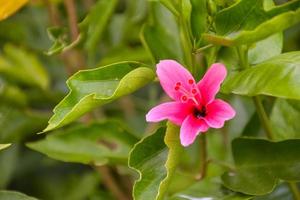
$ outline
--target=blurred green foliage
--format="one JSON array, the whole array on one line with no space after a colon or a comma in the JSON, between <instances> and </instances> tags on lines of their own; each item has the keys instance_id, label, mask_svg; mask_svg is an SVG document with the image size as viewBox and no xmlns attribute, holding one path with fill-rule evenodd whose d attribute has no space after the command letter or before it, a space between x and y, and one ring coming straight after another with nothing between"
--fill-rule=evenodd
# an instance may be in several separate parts
<instances>
[{"instance_id":1,"label":"blurred green foliage","mask_svg":"<svg viewBox=\"0 0 300 200\"><path fill-rule=\"evenodd\" d=\"M75 0L33 0L7 19L0 20L0 199L31 200L36 198L47 200L91 200L130 199L132 192L137 200L163 199L163 194L172 200L197 198L228 199L293 199L287 183L283 182L272 192L277 178L292 181L284 173L296 174L300 170L297 156L300 128L298 123L300 114L299 103L300 73L299 62L300 36L299 13L300 1L296 0L290 2L265 0L173 0ZM199 158L199 142L181 151L175 136L178 132L174 127L165 135L165 128L156 129L163 124L146 124L145 113L153 106L165 99L160 88L154 79L155 63L166 58L178 60L200 78L211 63L218 61L227 65L229 77L223 86L220 97L229 101L237 111L237 116L222 129L212 130L207 134L208 169L205 179L199 181L195 180L202 162ZM272 152L263 152L262 158L256 147L264 140L254 139L249 144L246 139L236 139L231 153L230 144L233 139L240 136L264 137L263 128L250 96L267 95L262 97L276 140L291 140L278 147L281 143L266 142L261 148L271 146ZM220 177L226 170L228 177L235 166L242 175L236 183L234 179L226 179L225 188ZM265 179L252 188L253 170L262 171ZM260 159L267 162L263 169L249 169L248 165ZM293 162L296 166L268 165L278 158ZM121 193L110 185L110 179L120 186ZM241 164L237 160L246 156L253 159ZM39 134L47 127L49 121L48 130L61 128L50 133ZM292 144L296 146L290 154L288 147ZM140 180L133 188L134 180ZM264 171L272 169L271 175ZM271 185L268 189L263 181ZM56 106L55 115L50 119ZM258 194L267 196L253 197ZM250 68L243 70L246 64ZM298 176L292 180L300 180Z\"/></svg>"}]
</instances>

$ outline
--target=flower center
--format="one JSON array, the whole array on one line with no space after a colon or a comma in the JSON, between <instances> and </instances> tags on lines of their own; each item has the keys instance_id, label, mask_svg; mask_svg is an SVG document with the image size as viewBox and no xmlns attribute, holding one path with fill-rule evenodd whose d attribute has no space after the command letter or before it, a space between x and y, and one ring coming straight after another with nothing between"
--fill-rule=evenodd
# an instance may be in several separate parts
<instances>
[{"instance_id":1,"label":"flower center","mask_svg":"<svg viewBox=\"0 0 300 200\"><path fill-rule=\"evenodd\" d=\"M180 82L176 82L175 87L174 85L174 90L180 93L181 95L180 99L181 99L182 102L187 102L185 101L192 100L196 105L200 105L199 104L196 98L197 95L200 94L196 85L194 81L195 80L189 79L187 83L188 83L189 87L190 86L188 91L186 88L182 87L182 83Z\"/></svg>"},{"instance_id":2,"label":"flower center","mask_svg":"<svg viewBox=\"0 0 300 200\"><path fill-rule=\"evenodd\" d=\"M200 110L199 108L194 108L193 115L197 118L202 118L206 116L207 115L206 108L205 106L202 106Z\"/></svg>"}]
</instances>

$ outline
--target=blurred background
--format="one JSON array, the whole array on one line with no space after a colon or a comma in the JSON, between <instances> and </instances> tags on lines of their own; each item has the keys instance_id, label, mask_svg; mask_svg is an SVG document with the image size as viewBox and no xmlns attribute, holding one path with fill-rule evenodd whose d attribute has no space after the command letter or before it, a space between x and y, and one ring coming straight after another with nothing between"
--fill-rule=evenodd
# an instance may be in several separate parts
<instances>
[{"instance_id":1,"label":"blurred background","mask_svg":"<svg viewBox=\"0 0 300 200\"><path fill-rule=\"evenodd\" d=\"M47 121L51 117L53 109L68 92L66 81L72 74L81 69L88 69L122 61L139 61L154 66L154 61L143 42L141 31L145 23L152 23L155 1L138 0L30 0L27 4L11 16L0 21L0 144L13 143L11 147L0 151L0 190L16 190L44 200L80 200L85 199L94 200L115 199L103 183L101 174L91 166L87 165L57 161L26 147L24 143L38 140L44 138L46 134L36 135L47 126ZM156 125L147 125L144 116L149 109L163 99L159 84L153 84L131 95L123 98L113 103L106 105L92 114L97 120L108 119L120 119L138 139L155 129ZM226 129L230 134L223 138L211 136L210 143L211 153L219 157L225 156L223 150L219 145L241 134L255 112L246 99L234 98L229 100L240 110L239 116L228 124ZM283 51L300 50L300 24L285 31ZM127 176L129 189L137 175L127 168L113 165L112 170ZM170 21L171 14L164 7L160 6L158 13L162 18ZM235 2L234 0L227 1L215 0L218 6L225 7ZM174 33L174 23L165 23L163 28ZM80 122L88 121L89 116L84 116ZM192 147L190 151L196 151L197 147ZM285 1L276 1L280 3Z\"/></svg>"}]
</instances>

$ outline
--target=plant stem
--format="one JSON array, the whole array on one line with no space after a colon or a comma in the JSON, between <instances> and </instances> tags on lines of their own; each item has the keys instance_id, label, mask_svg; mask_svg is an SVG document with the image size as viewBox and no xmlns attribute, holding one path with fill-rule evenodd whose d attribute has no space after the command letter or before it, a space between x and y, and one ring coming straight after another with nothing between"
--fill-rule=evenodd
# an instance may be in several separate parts
<instances>
[{"instance_id":1,"label":"plant stem","mask_svg":"<svg viewBox=\"0 0 300 200\"><path fill-rule=\"evenodd\" d=\"M69 27L71 31L71 35L72 41L76 40L79 34L79 32L77 24L77 17L76 8L74 2L74 0L64 0L64 3L67 11L68 17Z\"/></svg>"},{"instance_id":2,"label":"plant stem","mask_svg":"<svg viewBox=\"0 0 300 200\"><path fill-rule=\"evenodd\" d=\"M274 137L273 137L271 125L270 126L269 120L264 108L261 100L259 96L255 96L254 98L253 96L254 105L255 103L256 109L258 114L263 127L265 131L266 135L269 138L267 139L273 140Z\"/></svg>"},{"instance_id":3,"label":"plant stem","mask_svg":"<svg viewBox=\"0 0 300 200\"><path fill-rule=\"evenodd\" d=\"M185 56L185 61L188 67L192 73L193 75L194 71L193 61L192 52L193 46L191 40L188 29L187 25L185 21L181 15L179 21L181 29L180 31L181 33L181 41Z\"/></svg>"},{"instance_id":4,"label":"plant stem","mask_svg":"<svg viewBox=\"0 0 300 200\"><path fill-rule=\"evenodd\" d=\"M264 108L261 100L259 96L254 96L253 99L256 109L260 119L262 125L265 131L266 135L268 139L273 140L273 137L271 125L270 126L269 120ZM248 56L248 52L247 48L244 48L244 46L239 46L238 48L237 46L237 51L240 61L241 66L243 69L247 69L249 67Z\"/></svg>"},{"instance_id":5,"label":"plant stem","mask_svg":"<svg viewBox=\"0 0 300 200\"><path fill-rule=\"evenodd\" d=\"M200 171L199 175L195 178L198 180L201 180L205 178L206 174L208 161L207 158L207 143L206 134L204 133L202 135L201 134L199 139L200 147Z\"/></svg>"},{"instance_id":6,"label":"plant stem","mask_svg":"<svg viewBox=\"0 0 300 200\"><path fill-rule=\"evenodd\" d=\"M245 69L249 67L248 56L248 48L245 46L239 46L235 49L237 49L237 53L240 59L240 64L243 69Z\"/></svg>"},{"instance_id":7,"label":"plant stem","mask_svg":"<svg viewBox=\"0 0 300 200\"><path fill-rule=\"evenodd\" d=\"M293 194L295 200L300 200L300 192L299 192L297 184L293 182L288 182L290 189Z\"/></svg>"},{"instance_id":8,"label":"plant stem","mask_svg":"<svg viewBox=\"0 0 300 200\"><path fill-rule=\"evenodd\" d=\"M106 166L95 166L96 169L100 174L103 179L103 184L111 191L112 195L116 197L117 200L129 200L124 192L119 188L117 183L116 182L116 181L111 173L110 169Z\"/></svg>"},{"instance_id":9,"label":"plant stem","mask_svg":"<svg viewBox=\"0 0 300 200\"><path fill-rule=\"evenodd\" d=\"M48 16L50 20L51 25L54 26L59 26L60 24L59 14L57 9L56 6L51 3L50 0L44 0L45 3L47 8Z\"/></svg>"},{"instance_id":10,"label":"plant stem","mask_svg":"<svg viewBox=\"0 0 300 200\"><path fill-rule=\"evenodd\" d=\"M66 63L65 61L67 68L68 66L68 71L70 75L76 70L80 69L84 69L86 64L83 54L78 50L76 49L70 49L63 53L63 57L65 57ZM76 7L74 1L75 0L64 0L64 4L66 8L68 17L68 22L70 30L70 34L72 42L76 41L78 39L79 35L79 31L77 23L77 16Z\"/></svg>"},{"instance_id":11,"label":"plant stem","mask_svg":"<svg viewBox=\"0 0 300 200\"><path fill-rule=\"evenodd\" d=\"M209 44L207 45L202 47L194 50L193 53L196 54L201 53L205 50L210 48L214 46L213 44Z\"/></svg>"}]
</instances>

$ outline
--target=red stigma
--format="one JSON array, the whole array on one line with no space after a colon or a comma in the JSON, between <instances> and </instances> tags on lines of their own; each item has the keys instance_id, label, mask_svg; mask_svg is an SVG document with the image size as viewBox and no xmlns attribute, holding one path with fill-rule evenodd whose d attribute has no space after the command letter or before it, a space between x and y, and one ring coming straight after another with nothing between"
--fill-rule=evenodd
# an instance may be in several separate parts
<instances>
[{"instance_id":1,"label":"red stigma","mask_svg":"<svg viewBox=\"0 0 300 200\"><path fill-rule=\"evenodd\" d=\"M177 82L176 85L177 86L181 86L181 82Z\"/></svg>"},{"instance_id":2,"label":"red stigma","mask_svg":"<svg viewBox=\"0 0 300 200\"><path fill-rule=\"evenodd\" d=\"M184 101L188 100L187 99L187 96L183 96L180 98Z\"/></svg>"}]
</instances>

